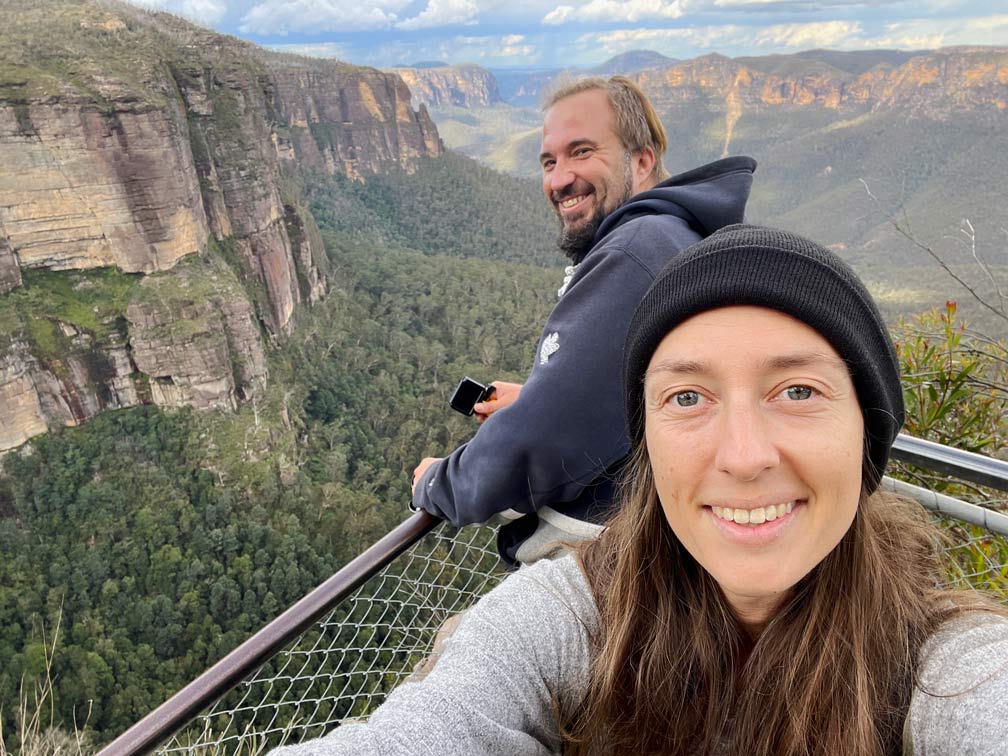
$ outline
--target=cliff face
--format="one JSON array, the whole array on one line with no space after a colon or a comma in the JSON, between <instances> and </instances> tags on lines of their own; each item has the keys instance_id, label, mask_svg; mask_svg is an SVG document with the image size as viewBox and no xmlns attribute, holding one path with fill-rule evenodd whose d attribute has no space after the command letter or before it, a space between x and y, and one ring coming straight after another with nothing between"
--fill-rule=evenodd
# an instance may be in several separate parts
<instances>
[{"instance_id":1,"label":"cliff face","mask_svg":"<svg viewBox=\"0 0 1008 756\"><path fill-rule=\"evenodd\" d=\"M328 266L320 235L291 178L305 173L337 174L360 180L396 165L410 171L422 156L442 154L442 144L425 108L411 109L409 90L399 77L375 70L273 54L172 18L109 0L84 3L67 0L14 1L5 5L5 32L0 44L0 298L0 346L0 452L54 425L80 423L102 410L145 402L227 409L252 396L266 377L264 341L281 339L289 332L298 309L326 294ZM133 299L98 324L43 314L45 338L15 311L24 270L74 271L112 269L147 276L134 287ZM231 283L226 294L193 284L196 268L181 263L196 256ZM34 278L32 298L45 300L52 279Z\"/></svg>"},{"instance_id":2,"label":"cliff face","mask_svg":"<svg viewBox=\"0 0 1008 756\"><path fill-rule=\"evenodd\" d=\"M0 411L3 421L0 425L0 451L18 446L37 434L60 425L76 425L89 419L104 410L136 405L141 401L134 379L135 368L130 360L128 347L119 339L99 345L69 323L57 322L60 333L67 345L58 361L49 362L36 356L27 341L14 340L0 357Z\"/></svg>"},{"instance_id":3,"label":"cliff face","mask_svg":"<svg viewBox=\"0 0 1008 756\"><path fill-rule=\"evenodd\" d=\"M277 115L285 127L279 130L277 147L282 159L302 169L360 178L396 167L412 170L421 156L442 155L443 148L436 129L423 104L415 111L410 107L411 93L404 80L393 74L328 62L320 62L310 68L300 67L273 68L270 75Z\"/></svg>"},{"instance_id":4,"label":"cliff face","mask_svg":"<svg viewBox=\"0 0 1008 756\"><path fill-rule=\"evenodd\" d=\"M392 70L402 78L417 99L424 105L435 106L486 107L502 101L496 80L491 71L475 65L455 65L424 68L397 68Z\"/></svg>"},{"instance_id":5,"label":"cliff face","mask_svg":"<svg viewBox=\"0 0 1008 756\"><path fill-rule=\"evenodd\" d=\"M795 59L791 71L768 70L717 55L709 55L664 69L642 72L634 78L657 103L666 104L705 101L723 103L731 99L744 108L787 106L800 107L819 106L835 110L868 111L895 109L938 120L962 109L986 109L1002 113L1008 106L1008 49L951 49L916 56L899 66L879 65L857 75L828 66Z\"/></svg>"},{"instance_id":6,"label":"cliff face","mask_svg":"<svg viewBox=\"0 0 1008 756\"><path fill-rule=\"evenodd\" d=\"M20 269L16 260L10 248L10 244L5 235L0 232L0 295L4 294L16 288L21 285L21 278Z\"/></svg>"},{"instance_id":7,"label":"cliff face","mask_svg":"<svg viewBox=\"0 0 1008 756\"><path fill-rule=\"evenodd\" d=\"M183 113L177 102L168 110L128 101L128 92L114 92L106 85L105 92L113 97L107 109L98 109L93 98L69 91L50 99L27 98L21 102L0 102L0 216L9 244L21 266L72 269L114 265L128 272L151 272L172 266L180 257L197 251L206 240L207 226L185 130Z\"/></svg>"},{"instance_id":8,"label":"cliff face","mask_svg":"<svg viewBox=\"0 0 1008 756\"><path fill-rule=\"evenodd\" d=\"M131 357L138 371L148 377L151 402L163 406L194 406L201 409L235 409L239 402L253 398L267 378L265 355L250 303L246 298L224 287L207 287L198 279L200 271L184 269L172 272L168 283L153 278L143 281L137 297L129 305L126 315L131 336ZM172 290L173 296L165 296L165 288Z\"/></svg>"}]
</instances>

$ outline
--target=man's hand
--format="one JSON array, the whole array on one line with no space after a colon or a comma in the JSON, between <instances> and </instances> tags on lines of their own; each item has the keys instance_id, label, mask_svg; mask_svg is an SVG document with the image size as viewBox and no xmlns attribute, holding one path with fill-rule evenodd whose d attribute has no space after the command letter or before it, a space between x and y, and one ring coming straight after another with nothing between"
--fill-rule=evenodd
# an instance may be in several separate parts
<instances>
[{"instance_id":1,"label":"man's hand","mask_svg":"<svg viewBox=\"0 0 1008 756\"><path fill-rule=\"evenodd\" d=\"M518 398L522 388L522 384L495 381L491 384L494 388L494 395L487 401L479 402L474 405L474 413L478 423L483 423L493 413L510 405Z\"/></svg>"},{"instance_id":2,"label":"man's hand","mask_svg":"<svg viewBox=\"0 0 1008 756\"><path fill-rule=\"evenodd\" d=\"M433 464L439 462L442 458L427 457L427 458L422 459L415 469L413 474L412 491L415 492L416 487L420 479L428 468Z\"/></svg>"}]
</instances>

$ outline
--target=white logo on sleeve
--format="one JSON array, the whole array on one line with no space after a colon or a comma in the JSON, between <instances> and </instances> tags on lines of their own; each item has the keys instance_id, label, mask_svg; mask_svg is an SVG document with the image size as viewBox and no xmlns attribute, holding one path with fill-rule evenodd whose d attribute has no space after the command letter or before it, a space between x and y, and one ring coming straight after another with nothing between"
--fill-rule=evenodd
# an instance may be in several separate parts
<instances>
[{"instance_id":1,"label":"white logo on sleeve","mask_svg":"<svg viewBox=\"0 0 1008 756\"><path fill-rule=\"evenodd\" d=\"M557 331L546 336L543 341L540 351L540 364L545 365L553 354L559 350L559 337Z\"/></svg>"}]
</instances>

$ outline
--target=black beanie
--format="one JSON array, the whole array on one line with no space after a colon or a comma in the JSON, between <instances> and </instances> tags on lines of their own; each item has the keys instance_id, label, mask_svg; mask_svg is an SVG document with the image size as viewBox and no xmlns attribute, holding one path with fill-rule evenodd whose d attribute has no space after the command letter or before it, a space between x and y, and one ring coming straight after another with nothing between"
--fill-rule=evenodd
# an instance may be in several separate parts
<instances>
[{"instance_id":1,"label":"black beanie","mask_svg":"<svg viewBox=\"0 0 1008 756\"><path fill-rule=\"evenodd\" d=\"M634 444L643 437L643 377L654 351L665 335L681 322L704 311L732 305L754 305L781 311L809 325L827 340L847 364L863 414L866 444L865 486L870 492L877 487L887 462L892 444L905 418L898 361L891 338L871 296L856 275L838 256L817 244L794 234L765 227L737 224L723 228L675 257L660 273L637 308L630 325L624 353L623 383L628 432Z\"/></svg>"}]
</instances>

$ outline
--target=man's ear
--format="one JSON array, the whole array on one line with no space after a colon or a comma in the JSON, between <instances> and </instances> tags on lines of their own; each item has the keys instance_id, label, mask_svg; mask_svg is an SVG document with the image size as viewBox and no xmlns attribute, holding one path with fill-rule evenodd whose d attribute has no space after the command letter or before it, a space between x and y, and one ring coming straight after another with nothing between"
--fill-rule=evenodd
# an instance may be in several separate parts
<instances>
[{"instance_id":1,"label":"man's ear","mask_svg":"<svg viewBox=\"0 0 1008 756\"><path fill-rule=\"evenodd\" d=\"M645 147L632 154L632 171L635 193L651 188L655 183L653 176L653 172L656 160L654 150L650 147Z\"/></svg>"}]
</instances>

